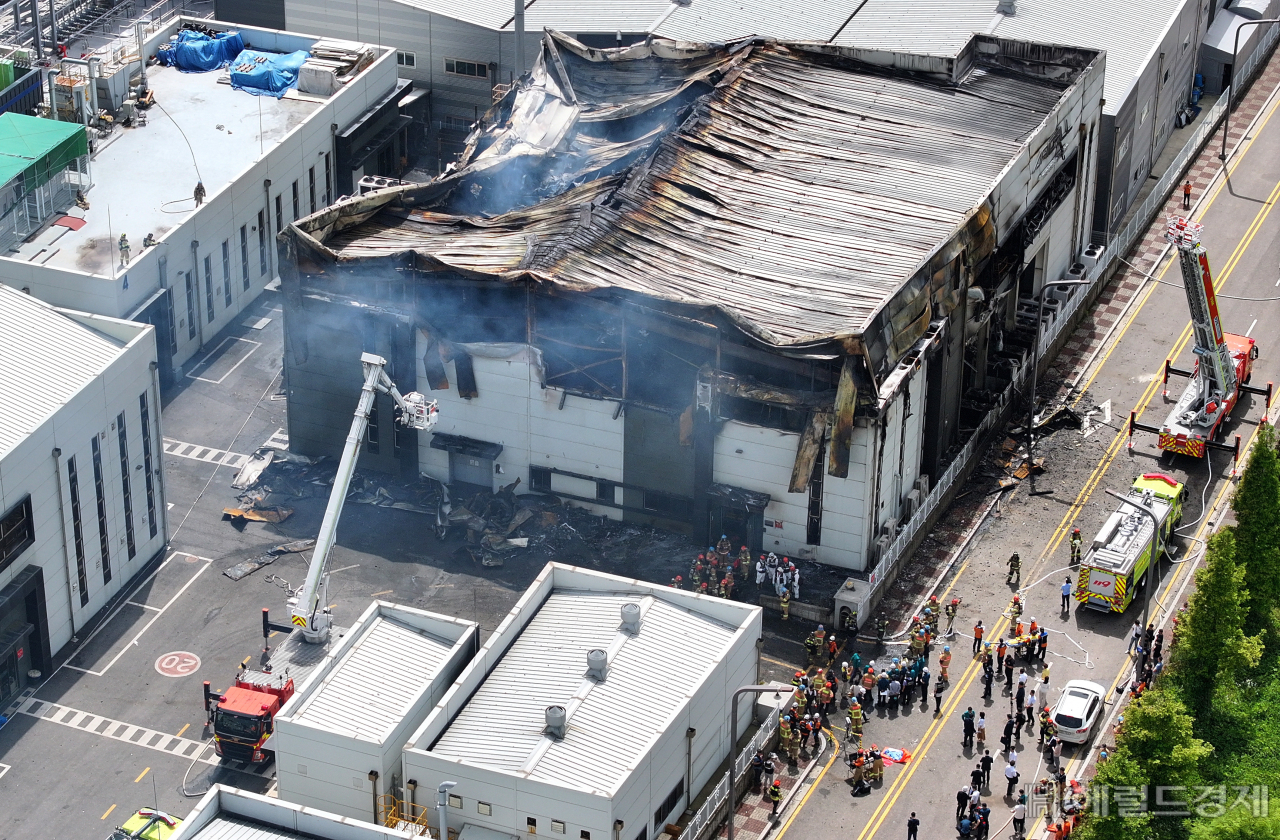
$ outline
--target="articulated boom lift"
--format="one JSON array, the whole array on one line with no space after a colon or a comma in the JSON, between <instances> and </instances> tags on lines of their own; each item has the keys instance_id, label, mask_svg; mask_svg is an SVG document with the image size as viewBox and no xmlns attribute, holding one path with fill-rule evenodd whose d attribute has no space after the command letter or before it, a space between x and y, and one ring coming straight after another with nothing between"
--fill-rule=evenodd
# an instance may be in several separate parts
<instances>
[{"instance_id":1,"label":"articulated boom lift","mask_svg":"<svg viewBox=\"0 0 1280 840\"><path fill-rule=\"evenodd\" d=\"M273 630L291 631L260 670L246 668L248 657L242 665L233 685L223 693L212 692L209 681L204 682L204 704L213 726L216 751L219 756L255 764L272 761L275 753L269 744L274 732L274 717L295 693L296 688L326 655L333 621L328 605L329 555L335 541L336 531L377 392L389 394L399 409L397 422L415 430L429 430L437 421L437 404L417 392L402 396L385 372L386 359L366 353L361 356L364 373L364 383L318 535L305 582L287 602L291 610L291 625L274 625L264 608L262 615L264 643Z\"/></svg>"},{"instance_id":2,"label":"articulated boom lift","mask_svg":"<svg viewBox=\"0 0 1280 840\"><path fill-rule=\"evenodd\" d=\"M1271 383L1265 388L1249 387L1252 364L1259 354L1253 338L1223 332L1207 254L1200 240L1202 225L1181 217L1170 217L1165 238L1176 247L1193 329L1195 366L1189 371L1176 368L1166 359L1164 372L1165 394L1169 375L1187 376L1191 380L1160 428L1139 424L1132 412L1130 419L1130 439L1135 429L1157 433L1159 449L1203 458L1208 447L1239 454L1239 436L1234 447L1218 441L1223 434L1222 426L1234 408L1242 391L1263 395L1269 408L1272 391Z\"/></svg>"},{"instance_id":3,"label":"articulated boom lift","mask_svg":"<svg viewBox=\"0 0 1280 840\"><path fill-rule=\"evenodd\" d=\"M374 354L364 353L361 358L364 371L364 383L317 538L307 577L302 587L288 603L292 614L292 624L300 628L305 640L310 643L324 643L328 638L331 625L331 615L327 607L328 571L328 557L336 538L337 523L341 514L375 397L377 392L389 394L399 409L398 422L414 430L429 430L437 421L437 405L418 392L402 395L384 371L386 360Z\"/></svg>"}]
</instances>

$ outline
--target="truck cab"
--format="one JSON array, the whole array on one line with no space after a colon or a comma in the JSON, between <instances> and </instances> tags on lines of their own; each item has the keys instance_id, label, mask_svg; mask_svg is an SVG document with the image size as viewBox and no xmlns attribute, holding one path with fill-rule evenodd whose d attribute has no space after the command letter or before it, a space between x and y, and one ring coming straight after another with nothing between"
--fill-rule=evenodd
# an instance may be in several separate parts
<instances>
[{"instance_id":1,"label":"truck cab","mask_svg":"<svg viewBox=\"0 0 1280 840\"><path fill-rule=\"evenodd\" d=\"M322 644L313 644L305 642L302 629L295 630L277 647L261 670L241 668L232 686L220 694L209 691L207 684L205 702L213 727L216 753L224 759L262 765L275 759L269 743L274 731L274 717L294 695L296 689L325 657L331 648L347 632L342 628L335 628L336 632Z\"/></svg>"}]
</instances>

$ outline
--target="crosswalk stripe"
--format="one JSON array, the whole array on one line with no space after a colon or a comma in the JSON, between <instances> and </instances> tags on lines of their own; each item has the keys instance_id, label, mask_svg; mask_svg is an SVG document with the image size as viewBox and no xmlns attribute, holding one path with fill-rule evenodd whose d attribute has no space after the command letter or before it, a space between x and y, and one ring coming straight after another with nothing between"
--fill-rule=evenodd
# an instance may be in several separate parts
<instances>
[{"instance_id":1,"label":"crosswalk stripe","mask_svg":"<svg viewBox=\"0 0 1280 840\"><path fill-rule=\"evenodd\" d=\"M226 768L250 775L269 776L273 771L273 764L265 764L257 767L245 762L231 762L224 764L212 750L205 750L209 743L185 738L114 720L83 711L28 697L17 707L16 712L57 724L74 728L104 737L189 759L199 753L201 763L213 766L223 764Z\"/></svg>"}]
</instances>

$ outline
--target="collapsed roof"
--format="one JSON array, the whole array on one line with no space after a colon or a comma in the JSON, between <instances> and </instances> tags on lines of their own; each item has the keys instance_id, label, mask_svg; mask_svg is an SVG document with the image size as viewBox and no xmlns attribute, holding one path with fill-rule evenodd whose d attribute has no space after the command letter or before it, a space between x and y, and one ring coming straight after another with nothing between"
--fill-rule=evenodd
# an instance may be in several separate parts
<instances>
[{"instance_id":1,"label":"collapsed roof","mask_svg":"<svg viewBox=\"0 0 1280 840\"><path fill-rule=\"evenodd\" d=\"M709 46L659 39L617 50L593 50L560 33L547 31L536 65L473 129L460 163L429 184L399 187L340 202L288 229L285 248L305 274L376 258L407 256L421 272L507 282L529 281L569 292L642 297L652 306L732 323L751 341L781 352L862 353L878 378L924 333L930 320L930 276L963 252L971 266L991 252L997 238L990 200L1000 178L1098 53L975 36L956 57L929 57L754 39Z\"/></svg>"}]
</instances>

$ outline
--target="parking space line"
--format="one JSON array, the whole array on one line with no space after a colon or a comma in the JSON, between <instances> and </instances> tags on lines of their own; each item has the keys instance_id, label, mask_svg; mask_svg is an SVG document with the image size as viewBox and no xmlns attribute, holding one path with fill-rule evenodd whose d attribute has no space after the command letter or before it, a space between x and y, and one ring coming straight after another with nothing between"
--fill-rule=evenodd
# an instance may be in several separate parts
<instances>
[{"instance_id":1,"label":"parking space line","mask_svg":"<svg viewBox=\"0 0 1280 840\"><path fill-rule=\"evenodd\" d=\"M186 374L187 378L214 384L220 384L229 376L260 347L261 343L247 339L235 337L228 337L218 344L215 348L193 367L192 371ZM230 341L243 342L254 346L217 380L210 379L196 375L195 371L204 366L212 356L224 347Z\"/></svg>"},{"instance_id":2,"label":"parking space line","mask_svg":"<svg viewBox=\"0 0 1280 840\"><path fill-rule=\"evenodd\" d=\"M136 593L149 583L177 556L191 557L204 562L191 578L163 606L155 610L152 616L133 637L101 670L92 670L69 664L82 651L89 645L98 634L118 616L120 611L132 601L125 599L94 630L79 647L59 668L65 668L93 676L102 677L115 665L118 660L136 644L147 631L186 591L212 564L212 559L180 551L172 551L155 571L139 582L130 594Z\"/></svg>"}]
</instances>

